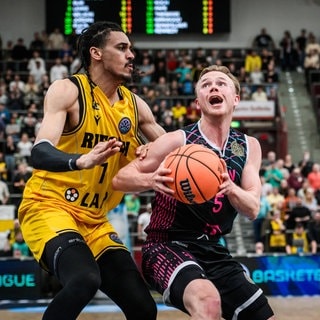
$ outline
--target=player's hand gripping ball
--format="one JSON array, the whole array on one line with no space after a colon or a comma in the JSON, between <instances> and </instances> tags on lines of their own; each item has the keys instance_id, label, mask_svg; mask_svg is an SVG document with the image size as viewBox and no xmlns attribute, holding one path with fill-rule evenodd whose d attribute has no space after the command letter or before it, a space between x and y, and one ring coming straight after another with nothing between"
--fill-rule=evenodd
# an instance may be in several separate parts
<instances>
[{"instance_id":1,"label":"player's hand gripping ball","mask_svg":"<svg viewBox=\"0 0 320 320\"><path fill-rule=\"evenodd\" d=\"M167 186L174 191L173 197L184 203L191 204L201 204L213 198L219 190L219 187L222 182L221 174L226 170L225 162L213 151L203 145L195 144L187 144L171 152L164 160L164 166L172 170L171 174L168 175L175 180L171 183L167 183Z\"/></svg>"}]
</instances>

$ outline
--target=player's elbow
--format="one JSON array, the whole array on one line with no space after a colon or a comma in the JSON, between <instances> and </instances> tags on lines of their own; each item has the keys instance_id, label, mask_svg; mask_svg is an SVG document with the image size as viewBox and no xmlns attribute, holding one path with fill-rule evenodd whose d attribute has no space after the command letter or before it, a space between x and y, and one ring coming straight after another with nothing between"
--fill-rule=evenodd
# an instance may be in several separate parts
<instances>
[{"instance_id":1,"label":"player's elbow","mask_svg":"<svg viewBox=\"0 0 320 320\"><path fill-rule=\"evenodd\" d=\"M124 191L123 189L124 187L122 181L121 183L122 179L117 175L112 179L112 186L113 190L118 191Z\"/></svg>"}]
</instances>

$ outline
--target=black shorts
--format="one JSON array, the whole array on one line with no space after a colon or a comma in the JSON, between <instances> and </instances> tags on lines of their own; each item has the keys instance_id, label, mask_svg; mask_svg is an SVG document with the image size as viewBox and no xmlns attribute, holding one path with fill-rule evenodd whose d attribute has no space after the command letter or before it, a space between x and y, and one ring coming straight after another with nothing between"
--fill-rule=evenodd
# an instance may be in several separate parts
<instances>
[{"instance_id":1,"label":"black shorts","mask_svg":"<svg viewBox=\"0 0 320 320\"><path fill-rule=\"evenodd\" d=\"M173 241L164 243L147 243L143 246L142 253L142 271L147 282L155 289L163 295L164 302L169 305L172 305L181 310L187 312L183 304L183 292L188 283L195 279L209 279L216 287L220 293L222 304L222 312L224 319L228 320L243 319L265 320L270 318L273 314L267 300L262 291L249 277L245 272L241 265L230 256L226 248L219 245L211 245L206 241L201 242L181 241Z\"/></svg>"}]
</instances>

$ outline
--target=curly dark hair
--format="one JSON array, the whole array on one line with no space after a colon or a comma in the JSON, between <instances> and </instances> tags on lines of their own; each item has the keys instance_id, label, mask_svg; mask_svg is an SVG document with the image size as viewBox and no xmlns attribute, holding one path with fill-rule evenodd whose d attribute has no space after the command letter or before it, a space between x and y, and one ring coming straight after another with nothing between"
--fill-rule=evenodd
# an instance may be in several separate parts
<instances>
[{"instance_id":1,"label":"curly dark hair","mask_svg":"<svg viewBox=\"0 0 320 320\"><path fill-rule=\"evenodd\" d=\"M91 61L90 56L90 47L94 46L98 48L103 48L108 40L108 35L113 31L117 31L124 32L122 28L116 23L108 21L99 21L101 22L96 22L91 25L83 30L78 39L77 48L77 52L81 62L81 65L77 71L78 73L81 68L85 70L88 75L88 69L90 65Z\"/></svg>"}]
</instances>

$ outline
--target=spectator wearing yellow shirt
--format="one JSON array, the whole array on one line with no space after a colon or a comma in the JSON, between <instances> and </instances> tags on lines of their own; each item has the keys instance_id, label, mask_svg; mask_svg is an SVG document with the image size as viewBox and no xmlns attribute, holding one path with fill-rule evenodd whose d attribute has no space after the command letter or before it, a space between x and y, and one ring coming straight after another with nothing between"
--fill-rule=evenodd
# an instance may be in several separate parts
<instances>
[{"instance_id":1,"label":"spectator wearing yellow shirt","mask_svg":"<svg viewBox=\"0 0 320 320\"><path fill-rule=\"evenodd\" d=\"M261 70L262 66L262 61L261 57L256 50L250 49L247 53L245 59L245 69L246 73L250 74L253 71L257 69Z\"/></svg>"},{"instance_id":2,"label":"spectator wearing yellow shirt","mask_svg":"<svg viewBox=\"0 0 320 320\"><path fill-rule=\"evenodd\" d=\"M182 102L179 100L177 100L176 103L171 109L173 115L173 119L176 127L180 129L183 125L184 126L187 113L187 107L182 105Z\"/></svg>"}]
</instances>

